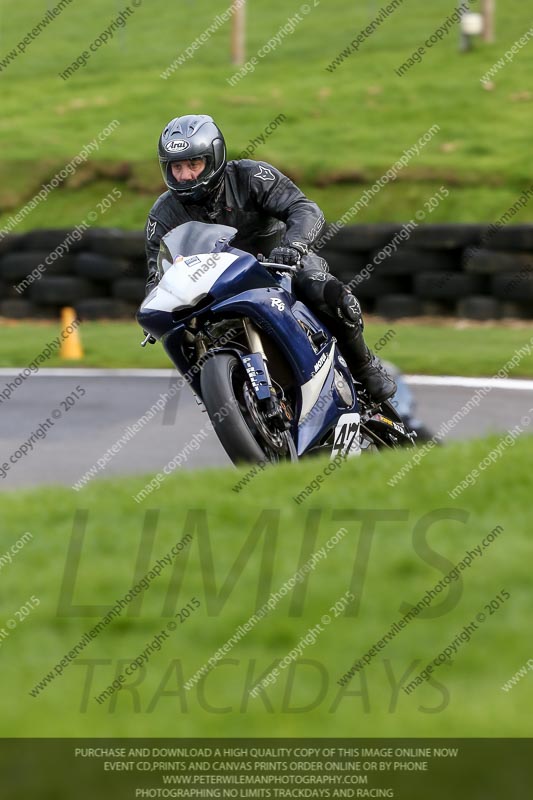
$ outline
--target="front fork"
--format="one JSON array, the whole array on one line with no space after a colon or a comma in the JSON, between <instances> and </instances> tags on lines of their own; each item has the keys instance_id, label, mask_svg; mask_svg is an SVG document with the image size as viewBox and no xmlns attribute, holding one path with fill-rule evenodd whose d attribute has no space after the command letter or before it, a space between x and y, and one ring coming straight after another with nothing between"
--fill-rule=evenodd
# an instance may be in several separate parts
<instances>
[{"instance_id":1,"label":"front fork","mask_svg":"<svg viewBox=\"0 0 533 800\"><path fill-rule=\"evenodd\" d=\"M261 337L259 331L254 323L248 318L243 318L243 325L249 348L251 353L260 353L266 366L267 363L267 358L262 343Z\"/></svg>"},{"instance_id":2,"label":"front fork","mask_svg":"<svg viewBox=\"0 0 533 800\"><path fill-rule=\"evenodd\" d=\"M268 367L268 360L262 344L260 332L254 323L248 318L243 318L243 326L250 351L249 355L241 356L242 363L249 377L258 400L264 407L265 415L275 428L282 431L290 429L290 423L280 403L270 377Z\"/></svg>"}]
</instances>

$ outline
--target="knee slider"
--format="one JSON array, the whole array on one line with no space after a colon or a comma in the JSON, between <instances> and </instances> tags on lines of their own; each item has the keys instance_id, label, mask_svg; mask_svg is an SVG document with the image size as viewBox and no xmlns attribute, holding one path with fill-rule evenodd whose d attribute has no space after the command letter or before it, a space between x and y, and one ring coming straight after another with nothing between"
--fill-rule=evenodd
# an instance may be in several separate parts
<instances>
[{"instance_id":1,"label":"knee slider","mask_svg":"<svg viewBox=\"0 0 533 800\"><path fill-rule=\"evenodd\" d=\"M358 300L348 288L341 283L337 278L334 285L327 286L324 293L326 302L336 316L338 316L351 327L355 326L362 330L364 326L361 309Z\"/></svg>"}]
</instances>

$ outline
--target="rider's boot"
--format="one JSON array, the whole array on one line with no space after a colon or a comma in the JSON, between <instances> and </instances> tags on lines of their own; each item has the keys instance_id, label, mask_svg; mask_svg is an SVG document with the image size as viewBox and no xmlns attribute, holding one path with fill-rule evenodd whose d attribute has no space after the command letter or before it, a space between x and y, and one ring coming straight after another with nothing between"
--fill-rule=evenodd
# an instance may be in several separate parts
<instances>
[{"instance_id":1,"label":"rider's boot","mask_svg":"<svg viewBox=\"0 0 533 800\"><path fill-rule=\"evenodd\" d=\"M379 403L388 399L394 395L397 389L396 384L385 369L382 363L370 350L365 342L363 334L362 317L359 305L355 297L345 286L337 301L338 305L338 315L344 323L346 333L339 345L346 358L350 370L354 378L360 382L375 402Z\"/></svg>"}]
</instances>

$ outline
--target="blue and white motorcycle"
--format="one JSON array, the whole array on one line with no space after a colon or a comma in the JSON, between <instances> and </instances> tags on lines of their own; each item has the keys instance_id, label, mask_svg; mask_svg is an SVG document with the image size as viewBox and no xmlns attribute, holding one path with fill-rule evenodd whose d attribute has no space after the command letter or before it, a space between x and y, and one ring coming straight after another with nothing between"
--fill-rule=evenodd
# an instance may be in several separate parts
<instances>
[{"instance_id":1,"label":"blue and white motorcycle","mask_svg":"<svg viewBox=\"0 0 533 800\"><path fill-rule=\"evenodd\" d=\"M389 401L376 405L353 378L337 342L325 325L291 291L291 274L296 268L266 262L231 246L236 228L190 221L175 228L162 238L158 262L159 282L145 298L136 316L147 335L143 343L159 339L169 356L206 409L220 442L233 462L263 463L297 459L310 454L328 453L331 458L357 456L364 450L413 444L413 436Z\"/></svg>"}]
</instances>

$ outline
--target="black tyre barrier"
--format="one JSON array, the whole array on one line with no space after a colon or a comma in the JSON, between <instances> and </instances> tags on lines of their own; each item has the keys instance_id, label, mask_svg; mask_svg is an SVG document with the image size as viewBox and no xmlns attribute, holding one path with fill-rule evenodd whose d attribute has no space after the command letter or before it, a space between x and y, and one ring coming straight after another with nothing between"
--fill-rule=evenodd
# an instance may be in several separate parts
<instances>
[{"instance_id":1,"label":"black tyre barrier","mask_svg":"<svg viewBox=\"0 0 533 800\"><path fill-rule=\"evenodd\" d=\"M66 276L58 276L56 277L44 277L39 281L33 284L28 290L29 298L35 303L42 305L62 306L67 305L72 305L81 300L98 296L99 290L96 285L80 277Z\"/></svg>"},{"instance_id":2,"label":"black tyre barrier","mask_svg":"<svg viewBox=\"0 0 533 800\"><path fill-rule=\"evenodd\" d=\"M389 294L396 294L409 293L411 286L411 279L402 277L390 277L378 275L371 273L366 279L361 276L356 276L349 282L349 286L353 294L359 298L363 298L376 299Z\"/></svg>"},{"instance_id":3,"label":"black tyre barrier","mask_svg":"<svg viewBox=\"0 0 533 800\"><path fill-rule=\"evenodd\" d=\"M139 305L108 297L81 300L75 303L75 309L78 316L81 320L110 319L122 319L129 318L134 319Z\"/></svg>"},{"instance_id":4,"label":"black tyre barrier","mask_svg":"<svg viewBox=\"0 0 533 800\"><path fill-rule=\"evenodd\" d=\"M15 252L20 249L20 245L23 239L23 234L9 234L1 237L0 240L0 257L7 253Z\"/></svg>"},{"instance_id":5,"label":"black tyre barrier","mask_svg":"<svg viewBox=\"0 0 533 800\"><path fill-rule=\"evenodd\" d=\"M426 316L437 317L442 316L449 317L455 315L456 303L450 300L427 300L421 299L422 315Z\"/></svg>"},{"instance_id":6,"label":"black tyre barrier","mask_svg":"<svg viewBox=\"0 0 533 800\"><path fill-rule=\"evenodd\" d=\"M41 229L30 231L21 235L19 242L18 248L22 250L41 250L49 253L57 248L64 246L71 252L77 252L83 249L87 249L90 232L90 229L83 230L79 231L75 228Z\"/></svg>"},{"instance_id":7,"label":"black tyre barrier","mask_svg":"<svg viewBox=\"0 0 533 800\"><path fill-rule=\"evenodd\" d=\"M420 250L404 246L400 246L397 251L384 258L383 251L370 254L375 263L375 269L379 274L391 276L398 275L413 275L423 271L433 270L447 270L460 269L460 258L456 251L440 251Z\"/></svg>"},{"instance_id":8,"label":"black tyre barrier","mask_svg":"<svg viewBox=\"0 0 533 800\"><path fill-rule=\"evenodd\" d=\"M501 305L502 307L502 315L504 318L515 319L530 319L533 317L532 310L532 305L531 301L520 302L514 301L502 301Z\"/></svg>"},{"instance_id":9,"label":"black tyre barrier","mask_svg":"<svg viewBox=\"0 0 533 800\"><path fill-rule=\"evenodd\" d=\"M466 224L445 223L441 224L430 224L418 226L410 235L409 244L413 247L422 249L439 250L461 250L479 242L487 229L487 225L479 224Z\"/></svg>"},{"instance_id":10,"label":"black tyre barrier","mask_svg":"<svg viewBox=\"0 0 533 800\"><path fill-rule=\"evenodd\" d=\"M368 264L367 254L355 252L350 253L337 251L325 248L320 251L320 256L325 259L329 267L330 272L344 282L348 282L358 272Z\"/></svg>"},{"instance_id":11,"label":"black tyre barrier","mask_svg":"<svg viewBox=\"0 0 533 800\"><path fill-rule=\"evenodd\" d=\"M496 299L492 297L474 295L465 298L459 301L457 309L458 315L467 318L482 321L500 319L503 315L502 304Z\"/></svg>"},{"instance_id":12,"label":"black tyre barrier","mask_svg":"<svg viewBox=\"0 0 533 800\"><path fill-rule=\"evenodd\" d=\"M523 224L519 225L505 226L494 232L490 238L490 247L497 250L523 251L524 250L533 251L533 225Z\"/></svg>"},{"instance_id":13,"label":"black tyre barrier","mask_svg":"<svg viewBox=\"0 0 533 800\"><path fill-rule=\"evenodd\" d=\"M53 320L59 317L61 309L59 306L49 306L39 305L23 298L11 298L0 301L0 317L12 319L23 319L27 320L36 319Z\"/></svg>"},{"instance_id":14,"label":"black tyre barrier","mask_svg":"<svg viewBox=\"0 0 533 800\"><path fill-rule=\"evenodd\" d=\"M51 255L51 251L22 251L8 254L0 258L0 278L5 281L16 283L22 282L27 279L29 285L44 275L72 274L76 256L68 254L56 258ZM33 270L37 271L30 277Z\"/></svg>"},{"instance_id":15,"label":"black tyre barrier","mask_svg":"<svg viewBox=\"0 0 533 800\"><path fill-rule=\"evenodd\" d=\"M324 242L323 246L331 250L343 252L365 252L379 249L388 243L401 228L401 223L393 224L388 223L382 224L348 225L335 232L334 225L327 225L324 231L319 238L318 242Z\"/></svg>"},{"instance_id":16,"label":"black tyre barrier","mask_svg":"<svg viewBox=\"0 0 533 800\"><path fill-rule=\"evenodd\" d=\"M23 319L35 316L36 306L28 300L22 299L2 299L0 302L0 316L15 319Z\"/></svg>"},{"instance_id":17,"label":"black tyre barrier","mask_svg":"<svg viewBox=\"0 0 533 800\"><path fill-rule=\"evenodd\" d=\"M75 260L74 269L75 273L81 277L110 283L128 274L130 270L130 262L124 258L115 258L99 254L99 253L86 252L78 255Z\"/></svg>"},{"instance_id":18,"label":"black tyre barrier","mask_svg":"<svg viewBox=\"0 0 533 800\"><path fill-rule=\"evenodd\" d=\"M530 301L533 310L533 277L533 272L519 271L521 272L494 275L492 279L492 295L497 298L507 301Z\"/></svg>"},{"instance_id":19,"label":"black tyre barrier","mask_svg":"<svg viewBox=\"0 0 533 800\"><path fill-rule=\"evenodd\" d=\"M145 246L145 237L143 231L126 231L118 229L105 229L91 229L88 239L90 249L94 252L110 256L115 256L129 258L136 258L144 256Z\"/></svg>"},{"instance_id":20,"label":"black tyre barrier","mask_svg":"<svg viewBox=\"0 0 533 800\"><path fill-rule=\"evenodd\" d=\"M133 259L129 260L128 264L128 268L127 277L139 277L146 281L147 273L146 258L144 255L139 259Z\"/></svg>"},{"instance_id":21,"label":"black tyre barrier","mask_svg":"<svg viewBox=\"0 0 533 800\"><path fill-rule=\"evenodd\" d=\"M14 286L10 283L4 281L0 281L0 299L3 300L21 297L20 293L15 290Z\"/></svg>"},{"instance_id":22,"label":"black tyre barrier","mask_svg":"<svg viewBox=\"0 0 533 800\"><path fill-rule=\"evenodd\" d=\"M470 257L467 250L463 256L463 265L466 272L493 274L505 272L513 272L522 267L527 268L529 265L533 271L533 253L497 251L482 249L472 253Z\"/></svg>"},{"instance_id":23,"label":"black tyre barrier","mask_svg":"<svg viewBox=\"0 0 533 800\"><path fill-rule=\"evenodd\" d=\"M117 298L140 304L145 296L145 280L138 278L123 278L114 282L112 286L112 295Z\"/></svg>"},{"instance_id":24,"label":"black tyre barrier","mask_svg":"<svg viewBox=\"0 0 533 800\"><path fill-rule=\"evenodd\" d=\"M507 225L499 228L493 224L436 224L383 223L344 226L337 231L329 224L318 241L318 251L328 262L331 272L351 286L365 311L393 318L424 314L469 316L473 319L512 318L533 319L533 224ZM52 318L67 304L82 305L88 318L128 318L144 297L146 272L144 232L113 229L87 229L78 236L75 228L58 228L0 235L0 316ZM388 244L391 254L387 257L383 253ZM357 277L365 275L365 280L357 283Z\"/></svg>"},{"instance_id":25,"label":"black tyre barrier","mask_svg":"<svg viewBox=\"0 0 533 800\"><path fill-rule=\"evenodd\" d=\"M422 315L422 308L421 301L417 298L407 294L392 294L383 296L376 301L375 308L375 313L387 319L398 319L404 317L414 317Z\"/></svg>"},{"instance_id":26,"label":"black tyre barrier","mask_svg":"<svg viewBox=\"0 0 533 800\"><path fill-rule=\"evenodd\" d=\"M484 276L454 272L435 271L433 272L423 272L413 277L413 285L414 293L417 297L430 300L460 300L469 295L481 294L489 281Z\"/></svg>"}]
</instances>

